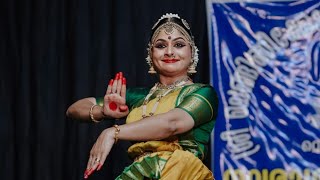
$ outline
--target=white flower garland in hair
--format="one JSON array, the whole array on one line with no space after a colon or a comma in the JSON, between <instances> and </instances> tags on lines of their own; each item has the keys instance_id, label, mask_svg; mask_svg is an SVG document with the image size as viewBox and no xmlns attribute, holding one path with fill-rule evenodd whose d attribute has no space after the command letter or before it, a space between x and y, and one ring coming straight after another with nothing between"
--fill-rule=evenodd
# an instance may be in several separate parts
<instances>
[{"instance_id":1,"label":"white flower garland in hair","mask_svg":"<svg viewBox=\"0 0 320 180\"><path fill-rule=\"evenodd\" d=\"M198 63L199 59L199 53L198 55L199 50L198 50L197 46L193 45L194 51L193 57L192 60L192 64L196 67Z\"/></svg>"},{"instance_id":2,"label":"white flower garland in hair","mask_svg":"<svg viewBox=\"0 0 320 180\"><path fill-rule=\"evenodd\" d=\"M146 61L151 68L152 64L152 61L150 56L151 46L151 45L149 41L147 50L148 54L146 58L145 57Z\"/></svg>"}]
</instances>

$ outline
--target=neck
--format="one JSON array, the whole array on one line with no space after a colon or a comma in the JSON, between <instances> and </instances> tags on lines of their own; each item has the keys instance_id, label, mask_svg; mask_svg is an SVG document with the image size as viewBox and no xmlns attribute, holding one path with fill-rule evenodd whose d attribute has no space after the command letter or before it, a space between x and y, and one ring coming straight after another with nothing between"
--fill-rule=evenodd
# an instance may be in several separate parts
<instances>
[{"instance_id":1,"label":"neck","mask_svg":"<svg viewBox=\"0 0 320 180\"><path fill-rule=\"evenodd\" d=\"M183 75L174 77L169 77L161 75L160 74L159 80L162 85L171 85L178 81L183 79L187 77L187 75Z\"/></svg>"}]
</instances>

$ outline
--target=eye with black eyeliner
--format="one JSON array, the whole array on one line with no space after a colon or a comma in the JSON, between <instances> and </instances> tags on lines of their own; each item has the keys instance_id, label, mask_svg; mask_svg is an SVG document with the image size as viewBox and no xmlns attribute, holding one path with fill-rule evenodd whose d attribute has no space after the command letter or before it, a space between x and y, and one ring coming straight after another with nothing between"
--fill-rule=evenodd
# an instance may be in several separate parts
<instances>
[{"instance_id":1,"label":"eye with black eyeliner","mask_svg":"<svg viewBox=\"0 0 320 180\"><path fill-rule=\"evenodd\" d=\"M165 48L167 46L165 44L161 43L157 43L157 45L156 43L154 47L160 49Z\"/></svg>"},{"instance_id":2,"label":"eye with black eyeliner","mask_svg":"<svg viewBox=\"0 0 320 180\"><path fill-rule=\"evenodd\" d=\"M186 46L184 43L178 42L177 43L176 42L174 46L180 48L184 47L185 46Z\"/></svg>"}]
</instances>

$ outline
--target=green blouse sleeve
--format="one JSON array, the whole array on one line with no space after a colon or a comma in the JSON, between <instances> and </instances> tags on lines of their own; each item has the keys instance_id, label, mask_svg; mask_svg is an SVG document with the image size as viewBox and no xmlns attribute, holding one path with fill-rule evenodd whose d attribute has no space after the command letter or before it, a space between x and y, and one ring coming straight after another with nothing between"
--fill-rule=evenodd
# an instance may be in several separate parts
<instances>
[{"instance_id":1,"label":"green blouse sleeve","mask_svg":"<svg viewBox=\"0 0 320 180\"><path fill-rule=\"evenodd\" d=\"M105 97L97 97L95 98L96 100L97 105L102 106L103 106L104 98Z\"/></svg>"},{"instance_id":2,"label":"green blouse sleeve","mask_svg":"<svg viewBox=\"0 0 320 180\"><path fill-rule=\"evenodd\" d=\"M186 95L182 101L182 102L176 107L184 110L191 115L195 122L195 127L208 122L215 119L217 114L218 108L218 98L216 92L213 88L212 86L206 85L193 92L188 95Z\"/></svg>"}]
</instances>

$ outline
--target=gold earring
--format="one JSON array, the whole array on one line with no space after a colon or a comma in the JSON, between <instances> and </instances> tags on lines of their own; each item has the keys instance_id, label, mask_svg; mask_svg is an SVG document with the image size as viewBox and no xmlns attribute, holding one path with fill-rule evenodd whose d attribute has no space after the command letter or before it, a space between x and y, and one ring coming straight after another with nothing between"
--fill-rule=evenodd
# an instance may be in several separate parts
<instances>
[{"instance_id":1,"label":"gold earring","mask_svg":"<svg viewBox=\"0 0 320 180\"><path fill-rule=\"evenodd\" d=\"M150 65L150 67L148 73L151 74L156 74L157 73L154 68L153 65Z\"/></svg>"},{"instance_id":2,"label":"gold earring","mask_svg":"<svg viewBox=\"0 0 320 180\"><path fill-rule=\"evenodd\" d=\"M194 74L198 71L195 70L195 65L193 64L189 66L188 71L189 74Z\"/></svg>"}]
</instances>

